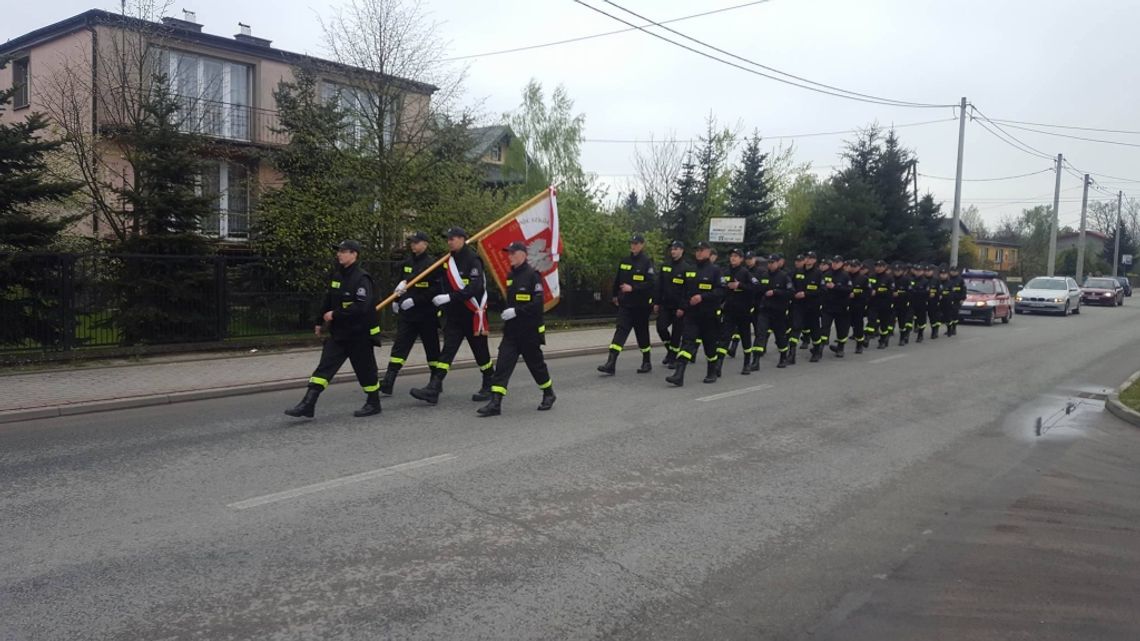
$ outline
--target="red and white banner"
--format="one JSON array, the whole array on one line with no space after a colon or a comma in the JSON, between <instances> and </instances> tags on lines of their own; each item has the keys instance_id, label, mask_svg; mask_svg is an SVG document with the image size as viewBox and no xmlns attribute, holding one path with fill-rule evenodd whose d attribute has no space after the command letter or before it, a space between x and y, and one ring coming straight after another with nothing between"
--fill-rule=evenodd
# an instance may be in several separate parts
<instances>
[{"instance_id":1,"label":"red and white banner","mask_svg":"<svg viewBox=\"0 0 1140 641\"><path fill-rule=\"evenodd\" d=\"M512 242L521 241L527 246L528 262L544 279L544 309L549 310L560 301L559 262L563 247L559 229L556 189L550 186L545 197L537 201L512 220L477 242L487 270L505 297L507 279L511 268L504 248Z\"/></svg>"},{"instance_id":2,"label":"red and white banner","mask_svg":"<svg viewBox=\"0 0 1140 641\"><path fill-rule=\"evenodd\" d=\"M478 301L473 297L464 300L464 305L473 313L473 334L477 336L486 336L489 332L487 314L486 310L488 296L484 285L484 292ZM465 286L454 257L449 255L446 267L446 275L451 286L454 291L462 290ZM479 278L485 278L482 273Z\"/></svg>"}]
</instances>

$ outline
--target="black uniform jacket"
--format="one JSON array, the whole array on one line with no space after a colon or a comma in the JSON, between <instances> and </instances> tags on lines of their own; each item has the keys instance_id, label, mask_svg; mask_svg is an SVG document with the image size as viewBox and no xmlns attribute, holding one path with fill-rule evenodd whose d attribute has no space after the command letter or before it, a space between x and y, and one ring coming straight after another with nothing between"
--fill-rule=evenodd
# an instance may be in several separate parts
<instances>
[{"instance_id":1,"label":"black uniform jacket","mask_svg":"<svg viewBox=\"0 0 1140 641\"><path fill-rule=\"evenodd\" d=\"M685 272L693 270L693 264L683 257L676 261L671 260L660 266L656 282L656 293L654 299L656 303L669 308L678 308L683 306L684 284Z\"/></svg>"},{"instance_id":2,"label":"black uniform jacket","mask_svg":"<svg viewBox=\"0 0 1140 641\"><path fill-rule=\"evenodd\" d=\"M636 255L631 254L620 263L614 280L612 296L618 298L620 307L646 307L652 304L656 278L653 261L642 251ZM620 287L623 283L632 286L632 291L625 293L621 292Z\"/></svg>"},{"instance_id":3,"label":"black uniform jacket","mask_svg":"<svg viewBox=\"0 0 1140 641\"><path fill-rule=\"evenodd\" d=\"M842 270L832 270L824 275L823 304L824 309L834 312L840 312L846 310L850 301L850 297L852 290L852 283L849 274ZM827 284L834 284L833 288L827 288Z\"/></svg>"},{"instance_id":4,"label":"black uniform jacket","mask_svg":"<svg viewBox=\"0 0 1140 641\"><path fill-rule=\"evenodd\" d=\"M503 336L508 336L519 342L530 341L543 342L545 332L544 319L544 286L542 276L525 262L519 266L512 268L506 281L507 291L503 304L505 308L513 308L516 313L515 318L504 322Z\"/></svg>"},{"instance_id":5,"label":"black uniform jacket","mask_svg":"<svg viewBox=\"0 0 1140 641\"><path fill-rule=\"evenodd\" d=\"M697 262L685 275L683 310L688 314L695 314L715 316L724 297L725 292L722 273L718 266L710 261L706 260ZM693 295L701 295L701 302L695 306L690 305L690 301Z\"/></svg>"},{"instance_id":6,"label":"black uniform jacket","mask_svg":"<svg viewBox=\"0 0 1140 641\"><path fill-rule=\"evenodd\" d=\"M346 268L338 266L331 277L329 286L326 291L316 325L322 324L324 314L332 310L331 335L336 340L350 340L369 337L373 330L379 335L378 316L375 306L374 289L371 277L356 263Z\"/></svg>"}]
</instances>

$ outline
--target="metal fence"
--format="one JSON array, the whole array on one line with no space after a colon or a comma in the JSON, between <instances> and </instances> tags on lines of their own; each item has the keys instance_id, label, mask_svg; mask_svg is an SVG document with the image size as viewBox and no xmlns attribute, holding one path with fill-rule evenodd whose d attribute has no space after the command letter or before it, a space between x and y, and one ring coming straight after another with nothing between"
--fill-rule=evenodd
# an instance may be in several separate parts
<instances>
[{"instance_id":1,"label":"metal fence","mask_svg":"<svg viewBox=\"0 0 1140 641\"><path fill-rule=\"evenodd\" d=\"M312 331L324 279L318 276L330 272L332 263L286 261L244 256L177 256L106 254L0 253L0 352L59 352L79 349L224 342L265 337L305 336ZM562 267L563 301L547 315L552 319L606 318L614 314L608 295L610 269ZM391 291L396 263L392 261L364 261L381 291ZM394 318L384 309L382 324L387 330L394 326ZM493 285L489 291L492 309L497 309L499 293Z\"/></svg>"}]
</instances>

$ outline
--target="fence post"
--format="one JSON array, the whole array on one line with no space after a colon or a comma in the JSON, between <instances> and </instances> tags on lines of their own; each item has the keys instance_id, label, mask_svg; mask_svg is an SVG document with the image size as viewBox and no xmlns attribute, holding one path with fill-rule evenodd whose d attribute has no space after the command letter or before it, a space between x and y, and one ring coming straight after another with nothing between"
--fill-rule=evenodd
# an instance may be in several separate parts
<instances>
[{"instance_id":1,"label":"fence post","mask_svg":"<svg viewBox=\"0 0 1140 641\"><path fill-rule=\"evenodd\" d=\"M60 274L61 280L60 295L61 347L63 351L72 351L75 341L75 298L74 275L76 259L75 254L61 254L60 259Z\"/></svg>"},{"instance_id":2,"label":"fence post","mask_svg":"<svg viewBox=\"0 0 1140 641\"><path fill-rule=\"evenodd\" d=\"M214 259L216 324L215 333L218 341L223 341L227 337L228 329L227 299L226 292L226 257L216 255Z\"/></svg>"}]
</instances>

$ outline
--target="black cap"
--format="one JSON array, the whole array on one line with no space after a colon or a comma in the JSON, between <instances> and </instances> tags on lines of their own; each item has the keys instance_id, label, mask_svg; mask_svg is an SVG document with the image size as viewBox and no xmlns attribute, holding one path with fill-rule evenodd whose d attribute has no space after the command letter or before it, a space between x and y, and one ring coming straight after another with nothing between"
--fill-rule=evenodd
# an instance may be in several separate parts
<instances>
[{"instance_id":1,"label":"black cap","mask_svg":"<svg viewBox=\"0 0 1140 641\"><path fill-rule=\"evenodd\" d=\"M352 251L359 254L361 251L361 246L359 242L354 240L345 240L337 244L331 246L334 251Z\"/></svg>"},{"instance_id":2,"label":"black cap","mask_svg":"<svg viewBox=\"0 0 1140 641\"><path fill-rule=\"evenodd\" d=\"M831 262L839 262L841 263L845 261L845 260L841 255L836 255L832 257Z\"/></svg>"},{"instance_id":3,"label":"black cap","mask_svg":"<svg viewBox=\"0 0 1140 641\"><path fill-rule=\"evenodd\" d=\"M772 253L769 258L773 260L781 260L784 258L782 254L778 253Z\"/></svg>"},{"instance_id":4,"label":"black cap","mask_svg":"<svg viewBox=\"0 0 1140 641\"><path fill-rule=\"evenodd\" d=\"M415 231L407 237L408 242L429 242L429 236L425 232L421 231Z\"/></svg>"},{"instance_id":5,"label":"black cap","mask_svg":"<svg viewBox=\"0 0 1140 641\"><path fill-rule=\"evenodd\" d=\"M680 240L674 240L670 245L671 248L677 248L684 249L685 247L684 242Z\"/></svg>"},{"instance_id":6,"label":"black cap","mask_svg":"<svg viewBox=\"0 0 1140 641\"><path fill-rule=\"evenodd\" d=\"M861 268L870 269L874 267L875 263L875 262L869 259L867 259L861 264Z\"/></svg>"},{"instance_id":7,"label":"black cap","mask_svg":"<svg viewBox=\"0 0 1140 641\"><path fill-rule=\"evenodd\" d=\"M636 243L641 244L645 244L645 239L643 235L638 233L634 233L630 238L629 242L632 244Z\"/></svg>"},{"instance_id":8,"label":"black cap","mask_svg":"<svg viewBox=\"0 0 1140 641\"><path fill-rule=\"evenodd\" d=\"M469 238L468 234L462 227L454 226L449 229L444 233L444 237L448 238L457 237L462 237L465 239Z\"/></svg>"},{"instance_id":9,"label":"black cap","mask_svg":"<svg viewBox=\"0 0 1140 641\"><path fill-rule=\"evenodd\" d=\"M756 254L752 251L746 251L743 256L746 259L751 259L756 257Z\"/></svg>"},{"instance_id":10,"label":"black cap","mask_svg":"<svg viewBox=\"0 0 1140 641\"><path fill-rule=\"evenodd\" d=\"M507 252L518 251L527 251L527 247L523 242L519 241L515 241L510 243L505 247L504 246L503 251Z\"/></svg>"},{"instance_id":11,"label":"black cap","mask_svg":"<svg viewBox=\"0 0 1140 641\"><path fill-rule=\"evenodd\" d=\"M739 255L743 257L744 256L744 252L742 249L734 247L729 252L730 255L733 254Z\"/></svg>"},{"instance_id":12,"label":"black cap","mask_svg":"<svg viewBox=\"0 0 1140 641\"><path fill-rule=\"evenodd\" d=\"M696 243L695 249L712 249L712 247L708 241L703 240Z\"/></svg>"},{"instance_id":13,"label":"black cap","mask_svg":"<svg viewBox=\"0 0 1140 641\"><path fill-rule=\"evenodd\" d=\"M800 261L805 260L806 256L803 254L797 254L794 259L796 261Z\"/></svg>"},{"instance_id":14,"label":"black cap","mask_svg":"<svg viewBox=\"0 0 1140 641\"><path fill-rule=\"evenodd\" d=\"M960 271L960 268L956 265L952 265L954 266L950 266L949 270L952 271Z\"/></svg>"},{"instance_id":15,"label":"black cap","mask_svg":"<svg viewBox=\"0 0 1140 641\"><path fill-rule=\"evenodd\" d=\"M808 251L805 256L805 258L816 259L818 259L818 254L814 251Z\"/></svg>"},{"instance_id":16,"label":"black cap","mask_svg":"<svg viewBox=\"0 0 1140 641\"><path fill-rule=\"evenodd\" d=\"M874 262L875 266L886 266L889 264L883 259L879 259Z\"/></svg>"}]
</instances>

